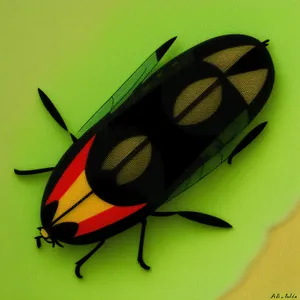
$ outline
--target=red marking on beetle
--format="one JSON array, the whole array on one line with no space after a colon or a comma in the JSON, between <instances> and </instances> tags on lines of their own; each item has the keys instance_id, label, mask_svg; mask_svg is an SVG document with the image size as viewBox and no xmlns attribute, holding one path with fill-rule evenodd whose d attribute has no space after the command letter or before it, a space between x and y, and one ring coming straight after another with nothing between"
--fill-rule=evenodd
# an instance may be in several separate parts
<instances>
[{"instance_id":1,"label":"red marking on beetle","mask_svg":"<svg viewBox=\"0 0 300 300\"><path fill-rule=\"evenodd\" d=\"M85 168L88 154L94 140L95 136L95 134L85 145L81 150L76 156L66 169L54 188L47 201L46 200L46 205L54 201L56 201L60 199Z\"/></svg>"},{"instance_id":2,"label":"red marking on beetle","mask_svg":"<svg viewBox=\"0 0 300 300\"><path fill-rule=\"evenodd\" d=\"M112 224L134 213L142 208L146 205L146 203L138 205L124 207L116 206L112 207L105 211L97 215L87 219L79 223L79 227L77 232L75 236L76 237L95 231Z\"/></svg>"}]
</instances>

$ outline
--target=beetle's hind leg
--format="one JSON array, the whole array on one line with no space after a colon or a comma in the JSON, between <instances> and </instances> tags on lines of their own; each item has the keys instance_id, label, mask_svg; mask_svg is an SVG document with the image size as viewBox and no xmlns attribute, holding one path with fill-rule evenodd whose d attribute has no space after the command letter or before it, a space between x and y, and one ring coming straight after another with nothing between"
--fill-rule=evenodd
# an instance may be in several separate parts
<instances>
[{"instance_id":1,"label":"beetle's hind leg","mask_svg":"<svg viewBox=\"0 0 300 300\"><path fill-rule=\"evenodd\" d=\"M219 218L206 214L198 212L188 211L179 211L177 212L155 212L151 215L153 216L160 217L167 217L169 216L178 215L184 218L195 222L200 223L211 226L226 228L232 228L232 225L231 225L227 222Z\"/></svg>"},{"instance_id":2,"label":"beetle's hind leg","mask_svg":"<svg viewBox=\"0 0 300 300\"><path fill-rule=\"evenodd\" d=\"M228 164L231 164L234 157L245 148L259 136L266 126L268 122L264 122L258 125L247 134L235 148L229 156L228 159Z\"/></svg>"},{"instance_id":3,"label":"beetle's hind leg","mask_svg":"<svg viewBox=\"0 0 300 300\"><path fill-rule=\"evenodd\" d=\"M139 247L138 254L138 262L143 269L148 270L151 268L144 262L143 257L144 240L145 236L145 232L147 221L145 220L143 220L141 224L142 224L141 232L140 237Z\"/></svg>"},{"instance_id":4,"label":"beetle's hind leg","mask_svg":"<svg viewBox=\"0 0 300 300\"><path fill-rule=\"evenodd\" d=\"M83 264L104 244L104 241L100 241L102 242L99 242L95 248L85 256L83 258L76 262L75 273L78 278L83 278L83 277L80 272L80 269Z\"/></svg>"}]
</instances>

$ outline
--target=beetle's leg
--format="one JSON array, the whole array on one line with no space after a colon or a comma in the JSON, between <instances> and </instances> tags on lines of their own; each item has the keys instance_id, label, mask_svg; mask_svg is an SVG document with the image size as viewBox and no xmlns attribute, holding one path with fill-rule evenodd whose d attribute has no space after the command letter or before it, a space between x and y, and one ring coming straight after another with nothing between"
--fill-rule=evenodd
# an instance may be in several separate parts
<instances>
[{"instance_id":1,"label":"beetle's leg","mask_svg":"<svg viewBox=\"0 0 300 300\"><path fill-rule=\"evenodd\" d=\"M257 126L245 136L242 140L235 148L229 156L228 159L228 163L231 164L232 162L233 157L237 155L240 152L254 140L263 130L267 124L267 122L263 122Z\"/></svg>"},{"instance_id":2,"label":"beetle's leg","mask_svg":"<svg viewBox=\"0 0 300 300\"><path fill-rule=\"evenodd\" d=\"M143 254L144 242L145 232L147 221L145 220L147 219L143 220L141 224L142 224L141 232L140 237L139 247L138 254L138 261L141 267L146 270L148 270L151 268L144 262L143 258Z\"/></svg>"},{"instance_id":3,"label":"beetle's leg","mask_svg":"<svg viewBox=\"0 0 300 300\"><path fill-rule=\"evenodd\" d=\"M29 170L22 170L14 169L14 173L17 175L31 175L43 173L53 171L54 167L48 167L50 168L45 168Z\"/></svg>"},{"instance_id":4,"label":"beetle's leg","mask_svg":"<svg viewBox=\"0 0 300 300\"><path fill-rule=\"evenodd\" d=\"M44 92L40 89L38 89L38 92L43 103L45 107L50 114L54 119L63 129L69 133L73 142L74 142L77 140L75 136L71 133L69 131L63 119L58 111L52 102Z\"/></svg>"},{"instance_id":5,"label":"beetle's leg","mask_svg":"<svg viewBox=\"0 0 300 300\"><path fill-rule=\"evenodd\" d=\"M64 121L58 111L53 104L46 94L40 89L38 89L38 92L43 103L45 107L50 114L61 127L70 134L71 137L73 142L77 140L75 136L71 133L69 132L67 127ZM49 167L51 168L44 168L32 170L22 170L14 169L15 174L20 175L31 175L43 173L51 171L55 168L53 167Z\"/></svg>"},{"instance_id":6,"label":"beetle's leg","mask_svg":"<svg viewBox=\"0 0 300 300\"><path fill-rule=\"evenodd\" d=\"M213 226L226 228L230 228L232 227L230 224L223 220L219 218L213 216L198 212L188 211L181 211L177 212L154 212L151 216L164 217L178 215L189 220L193 221L207 225Z\"/></svg>"},{"instance_id":7,"label":"beetle's leg","mask_svg":"<svg viewBox=\"0 0 300 300\"><path fill-rule=\"evenodd\" d=\"M43 237L40 236L39 236L35 237L35 239L37 244L37 248L40 248L41 246L41 238Z\"/></svg>"},{"instance_id":8,"label":"beetle's leg","mask_svg":"<svg viewBox=\"0 0 300 300\"><path fill-rule=\"evenodd\" d=\"M100 242L99 242L95 248L85 256L77 262L76 263L75 273L78 278L83 278L83 277L80 273L80 269L83 264L104 244L104 240Z\"/></svg>"},{"instance_id":9,"label":"beetle's leg","mask_svg":"<svg viewBox=\"0 0 300 300\"><path fill-rule=\"evenodd\" d=\"M268 43L271 41L268 39L262 42L262 44L266 46L268 46Z\"/></svg>"}]
</instances>

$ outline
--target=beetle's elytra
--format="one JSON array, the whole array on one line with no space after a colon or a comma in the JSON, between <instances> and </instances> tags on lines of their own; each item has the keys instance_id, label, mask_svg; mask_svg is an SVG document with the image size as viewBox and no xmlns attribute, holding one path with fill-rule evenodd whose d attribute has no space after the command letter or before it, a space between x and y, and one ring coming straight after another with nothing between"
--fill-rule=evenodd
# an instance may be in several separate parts
<instances>
[{"instance_id":1,"label":"beetle's elytra","mask_svg":"<svg viewBox=\"0 0 300 300\"><path fill-rule=\"evenodd\" d=\"M271 57L267 49L268 41L261 42L252 37L243 35L225 35L204 42L186 51L149 76L150 72L176 39L171 39L152 54L146 61L82 128L77 137L71 135L74 142L54 168L24 171L15 170L16 174L25 175L52 171L42 199L40 236L35 237L40 248L42 238L53 245L99 243L92 251L78 262L75 270L77 276L81 277L80 268L85 261L102 246L105 240L139 223L143 224L138 255L138 261L143 268L150 269L143 260L143 246L147 216L170 216L175 214L197 222L220 227L232 227L228 223L218 218L197 212L156 212L160 206L197 182L224 161L231 163L232 158L260 134L267 123L258 124L237 146L233 144L234 138L248 125L264 106L271 93L274 81L274 69ZM54 118L64 129L69 131L62 118L46 94L39 90L40 97L45 106Z\"/></svg>"}]
</instances>

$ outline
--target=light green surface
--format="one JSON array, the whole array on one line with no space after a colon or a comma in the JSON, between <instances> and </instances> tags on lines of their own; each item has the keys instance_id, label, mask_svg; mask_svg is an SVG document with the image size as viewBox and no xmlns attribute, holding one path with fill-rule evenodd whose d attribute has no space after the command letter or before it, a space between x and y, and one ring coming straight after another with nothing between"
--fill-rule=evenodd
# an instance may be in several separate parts
<instances>
[{"instance_id":1,"label":"light green surface","mask_svg":"<svg viewBox=\"0 0 300 300\"><path fill-rule=\"evenodd\" d=\"M136 1L96 1L60 0L44 1L2 0L0 4L1 52L1 79L0 83L1 115L1 198L0 299L10 300L87 299L163 299L214 300L237 281L262 245L267 229L290 211L300 196L300 144L299 140L300 118L299 52L300 2L296 0L279 1L265 0L242 1L238 0L216 1ZM40 201L48 176L42 175L18 179L12 172L13 167L24 168L44 167L55 164L70 144L70 138L53 122L39 101L36 89L40 87L50 96L72 130L77 131L91 114L109 97L155 48L174 35L180 36L167 55L165 61L203 40L225 33L246 33L263 40L270 38L270 50L276 69L276 82L270 101L251 127L266 119L270 123L260 138L236 158L232 166L224 165L180 197L166 205L163 209L191 209L213 214L225 219L234 225L234 230L223 230L202 226L176 217L165 219L149 219L145 245L145 260L153 269L148 273L140 268L136 261L139 236L139 226L111 239L82 269L85 278L80 281L74 276L74 263L89 251L90 246L52 248L46 243L38 251L33 237L38 234Z\"/></svg>"}]
</instances>

